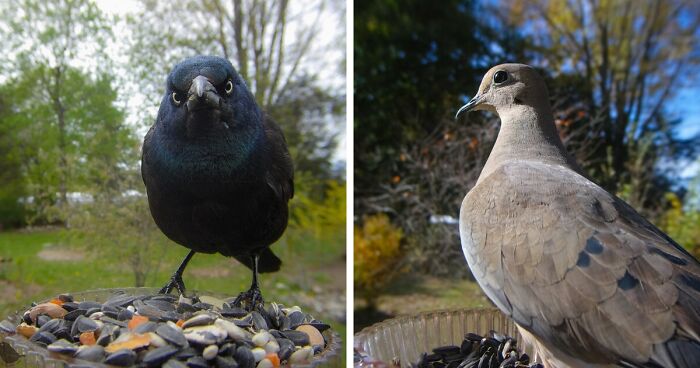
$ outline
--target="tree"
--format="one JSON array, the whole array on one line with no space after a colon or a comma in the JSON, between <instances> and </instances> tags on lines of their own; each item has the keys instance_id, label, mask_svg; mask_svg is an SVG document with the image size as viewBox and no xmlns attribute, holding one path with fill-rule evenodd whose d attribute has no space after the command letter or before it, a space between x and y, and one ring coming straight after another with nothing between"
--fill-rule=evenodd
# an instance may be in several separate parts
<instances>
[{"instance_id":1,"label":"tree","mask_svg":"<svg viewBox=\"0 0 700 368\"><path fill-rule=\"evenodd\" d=\"M131 52L131 65L140 83L139 88L155 106L160 102L164 76L174 64L185 57L200 54L220 55L231 60L243 78L249 83L258 103L279 123L287 137L297 170L312 170L317 176L330 177L330 157L335 147L338 128L344 121L344 86L330 86L321 83L320 78L329 74L336 77L345 74L339 59L336 65L327 63L332 47L319 42L321 19L335 18L341 22L345 13L340 1L312 0L301 6L298 2L262 0L191 0L172 3L152 0L144 0L140 13L130 18L130 26L134 31ZM192 22L185 27L174 19L188 19ZM144 116L144 122L153 122L153 116Z\"/></svg>"},{"instance_id":2,"label":"tree","mask_svg":"<svg viewBox=\"0 0 700 368\"><path fill-rule=\"evenodd\" d=\"M532 44L529 56L533 63L547 66L556 75L579 75L581 83L579 91L584 103L582 113L589 131L583 136L591 145L586 170L607 189L622 195L635 207L653 208L658 206L665 190L663 176L659 172L659 163L692 154L698 141L684 141L672 135L673 129L680 120L669 117L663 106L677 90L694 78L684 78L697 68L700 45L696 31L700 23L700 4L694 1L679 0L617 1L555 0L518 1L508 2L511 10L508 21L526 31Z\"/></svg>"},{"instance_id":3,"label":"tree","mask_svg":"<svg viewBox=\"0 0 700 368\"><path fill-rule=\"evenodd\" d=\"M121 118L113 116L105 117L115 110L103 105L92 111L96 105L89 103L100 95L92 95L87 101L74 98L81 93L81 88L89 86L104 87L104 73L100 73L108 64L101 51L105 46L110 33L106 21L93 2L86 0L65 0L50 2L31 0L12 0L1 4L0 32L4 41L2 54L3 76L15 85L13 93L19 93L23 98L13 95L11 119L24 119L25 124L13 125L25 135L23 142L30 143L30 148L24 148L25 173L29 181L29 193L33 198L33 202L40 210L67 205L69 191L76 189L76 176L80 170L79 160L81 151L81 144L88 141L77 139L81 134L78 128L86 126L86 119L95 124L89 113L96 112L102 113L103 122ZM75 65L86 59L92 61L93 70L87 75L76 69ZM64 211L54 211L54 216ZM91 76L95 77L95 81L90 81Z\"/></svg>"},{"instance_id":4,"label":"tree","mask_svg":"<svg viewBox=\"0 0 700 368\"><path fill-rule=\"evenodd\" d=\"M379 185L389 183L392 177L401 173L399 157L403 146L410 145L428 135L444 120L452 120L455 112L465 101L467 93L475 91L484 71L492 64L509 56L488 47L498 39L493 31L476 17L480 7L473 1L453 0L437 2L388 0L384 1L359 0L355 7L355 114L354 129L355 179L356 211L362 212L362 198L376 195ZM510 42L515 38L506 30L501 35Z\"/></svg>"}]
</instances>

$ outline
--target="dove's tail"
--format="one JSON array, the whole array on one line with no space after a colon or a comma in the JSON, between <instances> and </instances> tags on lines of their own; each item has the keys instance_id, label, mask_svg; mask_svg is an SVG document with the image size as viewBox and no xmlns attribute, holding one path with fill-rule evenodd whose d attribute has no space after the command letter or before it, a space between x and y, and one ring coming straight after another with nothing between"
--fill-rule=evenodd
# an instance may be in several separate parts
<instances>
[{"instance_id":1,"label":"dove's tail","mask_svg":"<svg viewBox=\"0 0 700 368\"><path fill-rule=\"evenodd\" d=\"M700 344L699 342L683 338L676 338L655 346L652 360L663 367L674 368L695 368L700 367Z\"/></svg>"}]
</instances>

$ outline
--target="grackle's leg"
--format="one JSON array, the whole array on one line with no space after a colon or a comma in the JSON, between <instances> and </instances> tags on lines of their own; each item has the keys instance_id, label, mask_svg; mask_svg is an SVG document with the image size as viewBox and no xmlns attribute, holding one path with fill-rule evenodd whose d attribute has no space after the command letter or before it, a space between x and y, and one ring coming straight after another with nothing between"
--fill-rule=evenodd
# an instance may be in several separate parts
<instances>
[{"instance_id":1,"label":"grackle's leg","mask_svg":"<svg viewBox=\"0 0 700 368\"><path fill-rule=\"evenodd\" d=\"M260 289L258 283L258 261L259 255L251 255L252 260L253 270L253 277L250 289L249 290L238 295L233 304L240 307L244 301L246 309L250 311L258 309L263 307L264 303Z\"/></svg>"},{"instance_id":2,"label":"grackle's leg","mask_svg":"<svg viewBox=\"0 0 700 368\"><path fill-rule=\"evenodd\" d=\"M195 253L192 249L187 255L180 265L176 271L171 277L170 281L158 292L161 294L167 294L171 292L173 288L176 288L181 295L183 295L185 291L185 287L184 283L182 279L182 275L187 265Z\"/></svg>"}]
</instances>

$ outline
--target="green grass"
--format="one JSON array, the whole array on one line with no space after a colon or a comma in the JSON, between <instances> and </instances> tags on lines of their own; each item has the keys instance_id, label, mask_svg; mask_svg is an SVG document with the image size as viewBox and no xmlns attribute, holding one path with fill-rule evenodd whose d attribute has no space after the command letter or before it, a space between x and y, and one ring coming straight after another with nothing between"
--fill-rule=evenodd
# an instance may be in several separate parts
<instances>
[{"instance_id":1,"label":"green grass","mask_svg":"<svg viewBox=\"0 0 700 368\"><path fill-rule=\"evenodd\" d=\"M134 277L127 260L110 257L100 250L100 244L91 244L89 249L72 244L63 230L50 230L0 232L0 258L6 262L0 262L0 316L6 316L28 306L31 302L43 300L64 292L73 292L104 288L134 287ZM266 300L281 302L286 305L298 304L307 311L311 307L300 301L300 294L313 298L320 289L320 297L324 297L325 291L344 292L344 283L337 278L341 271L345 275L345 241L322 242L312 238L296 237L294 244L284 240L273 246L273 250L282 258L284 263L281 272L261 275L261 288ZM188 289L206 291L234 296L248 288L251 281L251 271L234 260L219 255L196 254L183 276ZM167 246L155 249L149 257L158 267L147 279L145 286L162 287L187 253L187 249L173 243ZM64 261L40 259L37 254L46 249L58 250L64 255L83 254L83 259ZM329 316L318 314L316 318L326 321L346 340L344 321L331 320Z\"/></svg>"}]
</instances>

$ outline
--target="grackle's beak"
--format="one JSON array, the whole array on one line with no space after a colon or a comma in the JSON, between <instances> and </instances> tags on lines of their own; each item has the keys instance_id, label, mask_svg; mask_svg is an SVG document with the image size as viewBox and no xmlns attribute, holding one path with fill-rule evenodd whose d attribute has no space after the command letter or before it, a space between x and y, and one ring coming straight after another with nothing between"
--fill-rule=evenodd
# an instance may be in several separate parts
<instances>
[{"instance_id":1,"label":"grackle's beak","mask_svg":"<svg viewBox=\"0 0 700 368\"><path fill-rule=\"evenodd\" d=\"M193 79L190 87L188 91L187 106L188 111L194 111L202 109L206 109L219 108L221 100L220 96L218 94L216 89L206 77L199 75Z\"/></svg>"},{"instance_id":2,"label":"grackle's beak","mask_svg":"<svg viewBox=\"0 0 700 368\"><path fill-rule=\"evenodd\" d=\"M455 119L457 119L463 112L467 112L473 109L481 103L483 99L484 94L478 94L473 98L468 102L468 103L461 107L455 115Z\"/></svg>"}]
</instances>

